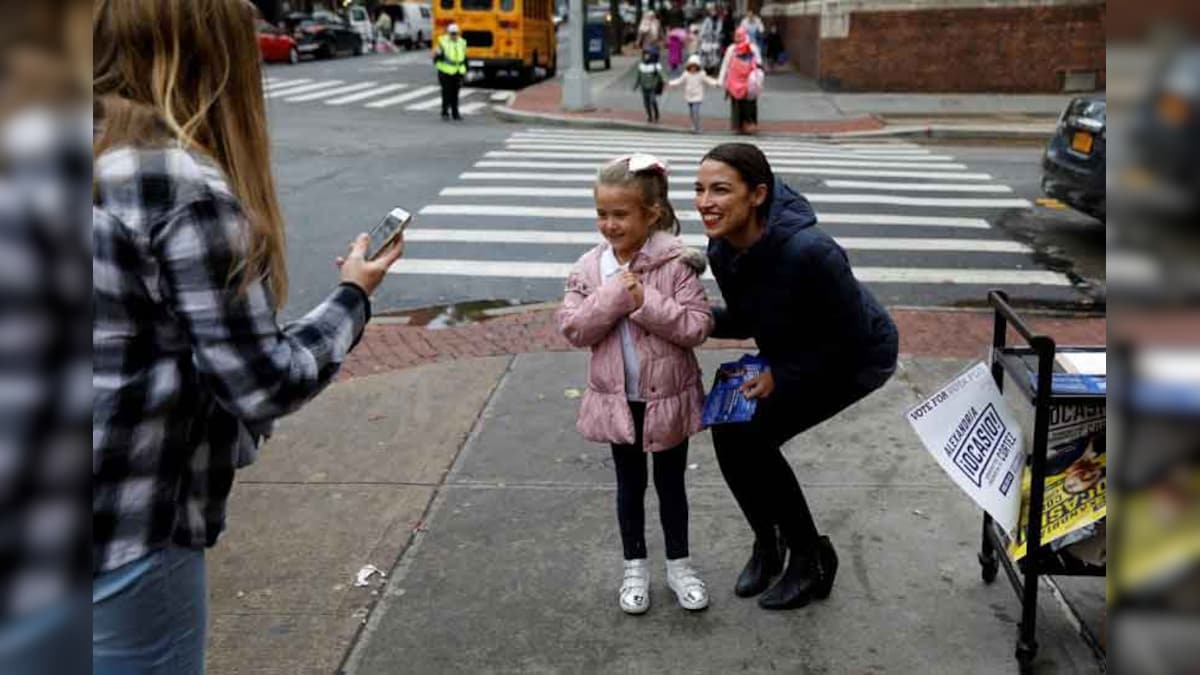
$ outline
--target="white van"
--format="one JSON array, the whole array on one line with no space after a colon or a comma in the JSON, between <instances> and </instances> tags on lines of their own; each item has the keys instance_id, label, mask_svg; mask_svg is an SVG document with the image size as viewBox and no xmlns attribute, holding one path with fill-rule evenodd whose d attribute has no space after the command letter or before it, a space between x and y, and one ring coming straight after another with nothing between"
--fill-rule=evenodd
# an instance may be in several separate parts
<instances>
[{"instance_id":1,"label":"white van","mask_svg":"<svg viewBox=\"0 0 1200 675\"><path fill-rule=\"evenodd\" d=\"M346 9L346 17L352 29L359 33L362 38L364 46L374 46L374 27L366 8L361 5L352 5Z\"/></svg>"},{"instance_id":2,"label":"white van","mask_svg":"<svg viewBox=\"0 0 1200 675\"><path fill-rule=\"evenodd\" d=\"M432 46L433 33L431 5L425 3L409 2L403 2L394 4L380 5L379 10L388 13L393 20L393 43L411 50L422 46L427 43Z\"/></svg>"}]
</instances>

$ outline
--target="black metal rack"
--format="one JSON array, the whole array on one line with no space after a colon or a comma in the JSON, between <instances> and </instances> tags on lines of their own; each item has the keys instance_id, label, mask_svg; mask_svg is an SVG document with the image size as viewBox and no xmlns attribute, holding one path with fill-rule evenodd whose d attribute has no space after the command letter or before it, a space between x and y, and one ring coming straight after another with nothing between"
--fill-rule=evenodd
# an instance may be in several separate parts
<instances>
[{"instance_id":1,"label":"black metal rack","mask_svg":"<svg viewBox=\"0 0 1200 675\"><path fill-rule=\"evenodd\" d=\"M1051 407L1058 404L1103 403L1106 396L1097 394L1055 393L1052 387L1055 355L1062 352L1103 352L1104 348L1069 347L1059 348L1051 337L1033 332L1008 304L1008 297L1004 292L995 290L988 293L989 304L994 308L993 340L990 360L991 372L998 388L1003 389L1005 372L1034 407L1034 426L1029 461L1031 484L1026 537L1028 554L1017 564L1007 556L1007 536L985 511L983 518L982 541L979 557L984 583L993 583L1002 565L1023 607L1015 653L1022 673L1029 673L1038 648L1036 639L1037 594L1040 576L1105 576L1105 567L1091 567L1060 556L1042 545L1042 520ZM1024 346L1011 347L1006 344L1010 325L1024 341Z\"/></svg>"}]
</instances>

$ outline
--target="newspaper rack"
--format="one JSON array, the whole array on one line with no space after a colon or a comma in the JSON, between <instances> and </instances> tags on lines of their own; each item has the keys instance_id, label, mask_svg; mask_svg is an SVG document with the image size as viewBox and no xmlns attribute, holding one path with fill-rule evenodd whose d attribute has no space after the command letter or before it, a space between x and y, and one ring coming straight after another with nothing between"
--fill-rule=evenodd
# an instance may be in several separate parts
<instances>
[{"instance_id":1,"label":"newspaper rack","mask_svg":"<svg viewBox=\"0 0 1200 675\"><path fill-rule=\"evenodd\" d=\"M1040 576L1105 576L1106 568L1085 565L1060 556L1042 545L1042 518L1046 472L1048 437L1051 406L1062 403L1104 403L1104 394L1055 393L1052 386L1055 357L1059 351L1103 352L1106 348L1059 348L1051 337L1033 332L1012 309L1004 292L993 290L988 293L989 304L994 308L993 340L990 361L992 377L1002 391L1006 372L1011 383L1018 387L1034 408L1034 425L1029 461L1031 485L1027 531L1028 553L1016 564L1006 554L1008 537L985 511L983 518L981 551L978 556L984 583L993 583L1002 566L1022 605L1015 655L1022 674L1031 672L1038 647L1036 637L1037 597ZM1006 345L1009 325L1023 338L1024 346Z\"/></svg>"}]
</instances>

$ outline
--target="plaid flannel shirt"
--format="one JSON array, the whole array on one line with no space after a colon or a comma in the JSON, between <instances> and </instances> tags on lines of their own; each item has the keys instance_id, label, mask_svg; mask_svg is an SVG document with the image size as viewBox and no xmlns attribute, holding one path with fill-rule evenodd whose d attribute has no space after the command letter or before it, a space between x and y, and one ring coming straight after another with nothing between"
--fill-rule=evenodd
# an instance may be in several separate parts
<instances>
[{"instance_id":1,"label":"plaid flannel shirt","mask_svg":"<svg viewBox=\"0 0 1200 675\"><path fill-rule=\"evenodd\" d=\"M237 264L244 258L246 230L244 215L220 171L210 161L173 147L161 149L114 148L95 159L93 207L93 572L107 571L139 558L169 542L188 547L212 546L224 527L225 507L235 469L253 461L259 439L269 431L272 421L298 408L327 385L360 336L369 315L369 300L358 286L342 284L308 315L280 329L266 285L256 280L243 290Z\"/></svg>"},{"instance_id":2,"label":"plaid flannel shirt","mask_svg":"<svg viewBox=\"0 0 1200 675\"><path fill-rule=\"evenodd\" d=\"M90 349L84 338L88 304L86 209L91 164L89 111L36 107L0 121L0 626L64 600L87 582L87 514L80 497L90 484L85 459L86 419L91 406ZM0 671L6 662L0 652Z\"/></svg>"}]
</instances>

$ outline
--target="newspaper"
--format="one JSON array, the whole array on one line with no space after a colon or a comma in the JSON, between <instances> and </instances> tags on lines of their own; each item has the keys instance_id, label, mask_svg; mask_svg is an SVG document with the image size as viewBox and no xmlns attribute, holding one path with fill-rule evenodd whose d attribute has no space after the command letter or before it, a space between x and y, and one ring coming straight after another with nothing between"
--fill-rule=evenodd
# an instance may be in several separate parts
<instances>
[{"instance_id":1,"label":"newspaper","mask_svg":"<svg viewBox=\"0 0 1200 675\"><path fill-rule=\"evenodd\" d=\"M1106 454L1105 449L1106 403L1055 404L1050 408L1047 441L1047 464L1045 484L1041 541L1043 545L1051 544L1106 517ZM1022 482L1022 507L1018 530L1009 547L1010 556L1017 561L1025 555L1028 518L1028 502L1031 480L1027 471Z\"/></svg>"}]
</instances>

